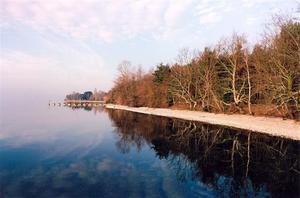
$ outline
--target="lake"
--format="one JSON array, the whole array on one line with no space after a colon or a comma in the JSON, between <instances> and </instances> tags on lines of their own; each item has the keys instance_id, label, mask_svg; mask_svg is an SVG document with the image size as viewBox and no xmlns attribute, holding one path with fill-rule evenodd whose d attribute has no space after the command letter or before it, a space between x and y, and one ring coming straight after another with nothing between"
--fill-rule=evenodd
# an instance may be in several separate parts
<instances>
[{"instance_id":1,"label":"lake","mask_svg":"<svg viewBox=\"0 0 300 198\"><path fill-rule=\"evenodd\" d=\"M134 197L298 197L300 192L299 188L300 166L299 158L300 142L278 138L274 138L264 135L214 126L200 123L140 114L118 110L108 110L101 107L89 108L73 108L42 105L34 108L24 107L20 109L13 107L7 107L1 110L0 147L0 197Z\"/></svg>"}]
</instances>

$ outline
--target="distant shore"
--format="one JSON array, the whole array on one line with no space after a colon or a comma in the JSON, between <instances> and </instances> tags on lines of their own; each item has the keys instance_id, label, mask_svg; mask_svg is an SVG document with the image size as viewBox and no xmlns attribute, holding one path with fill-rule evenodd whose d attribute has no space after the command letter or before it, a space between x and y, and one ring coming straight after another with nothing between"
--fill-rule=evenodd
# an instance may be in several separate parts
<instances>
[{"instance_id":1,"label":"distant shore","mask_svg":"<svg viewBox=\"0 0 300 198\"><path fill-rule=\"evenodd\" d=\"M120 105L109 104L105 104L105 107L109 109L116 109L123 110L145 114L160 116L176 118L193 121L197 121L214 125L219 125L227 127L252 131L266 134L300 141L300 123L293 120L283 120L282 118L262 117L246 115L241 115L237 114L233 115L221 114L210 113L197 111L179 110L167 109L163 108L133 107L126 106Z\"/></svg>"}]
</instances>

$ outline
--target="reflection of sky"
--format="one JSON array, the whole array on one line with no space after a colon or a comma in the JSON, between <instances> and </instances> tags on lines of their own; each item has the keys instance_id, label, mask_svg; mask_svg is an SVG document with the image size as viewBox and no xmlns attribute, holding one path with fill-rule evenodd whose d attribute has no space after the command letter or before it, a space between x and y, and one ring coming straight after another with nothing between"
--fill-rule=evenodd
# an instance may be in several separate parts
<instances>
[{"instance_id":1,"label":"reflection of sky","mask_svg":"<svg viewBox=\"0 0 300 198\"><path fill-rule=\"evenodd\" d=\"M38 106L33 109L29 107L24 107L21 109L12 107L5 112L2 117L0 136L0 140L6 140L10 144L18 146L28 143L29 144L46 142L50 143L56 141L62 137L68 136L70 138L76 138L81 141L93 141L102 139L103 133L108 132L107 129L108 118L103 115L105 114L99 114L96 116L91 112L83 111L73 110L68 108L58 107L48 107L46 103L43 105ZM68 141L72 141L69 138Z\"/></svg>"},{"instance_id":2,"label":"reflection of sky","mask_svg":"<svg viewBox=\"0 0 300 198\"><path fill-rule=\"evenodd\" d=\"M78 196L87 195L92 196L101 195L107 197L111 197L124 195L141 197L147 195L152 195L153 197L166 196L190 197L194 195L199 195L211 196L213 192L209 187L188 179L184 182L177 179L177 171L173 169L171 164L165 160L160 160L150 147L145 144L140 151L135 146L131 147L130 152L125 154L121 153L116 146L119 137L113 132L114 128L106 113L95 113L82 110L74 110L64 107L50 107L46 106L31 111L28 109L16 114L8 112L1 125L0 140L0 185L6 194L13 196L23 195L29 197L38 194L46 197L61 196Z\"/></svg>"},{"instance_id":3,"label":"reflection of sky","mask_svg":"<svg viewBox=\"0 0 300 198\"><path fill-rule=\"evenodd\" d=\"M140 197L143 195L151 195L154 197L168 196L169 197L190 197L193 193L198 192L198 195L209 195L210 191L206 187L191 189L189 187L197 187L192 185L185 185L177 181L173 172L166 168L161 161L161 167L154 167L151 165L153 161L153 156L147 157L138 161L134 161L131 159L124 160L116 159L114 155L106 158L100 155L93 155L86 159L68 161L68 160L54 162L50 167L46 165L38 166L24 174L14 178L13 183L8 184L8 190L13 194L21 191L22 185L29 183L34 191L29 193L40 193L40 189L47 190L41 194L53 196L64 195L58 191L63 188L67 196L90 195L101 195L107 197L126 196L130 197L135 196ZM135 158L137 156L131 156Z\"/></svg>"}]
</instances>

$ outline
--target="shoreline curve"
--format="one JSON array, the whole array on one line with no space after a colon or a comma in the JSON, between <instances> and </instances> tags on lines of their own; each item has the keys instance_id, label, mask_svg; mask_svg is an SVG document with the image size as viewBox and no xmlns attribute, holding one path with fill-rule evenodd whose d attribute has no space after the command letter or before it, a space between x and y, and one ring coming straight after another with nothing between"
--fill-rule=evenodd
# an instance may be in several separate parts
<instances>
[{"instance_id":1,"label":"shoreline curve","mask_svg":"<svg viewBox=\"0 0 300 198\"><path fill-rule=\"evenodd\" d=\"M151 115L175 118L192 121L196 121L205 123L209 124L222 126L251 131L289 139L300 141L300 122L296 122L295 120L283 120L282 118L254 116L237 114L218 114L198 111L182 110L176 110L164 108L133 107L126 106L122 105L108 104L104 104L105 108L112 109L124 110L139 113Z\"/></svg>"}]
</instances>

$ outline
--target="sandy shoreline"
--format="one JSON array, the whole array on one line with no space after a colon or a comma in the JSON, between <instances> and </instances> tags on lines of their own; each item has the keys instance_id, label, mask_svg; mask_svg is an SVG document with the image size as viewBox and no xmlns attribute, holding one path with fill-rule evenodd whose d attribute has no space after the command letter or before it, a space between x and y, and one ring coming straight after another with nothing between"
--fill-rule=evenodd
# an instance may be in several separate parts
<instances>
[{"instance_id":1,"label":"sandy shoreline","mask_svg":"<svg viewBox=\"0 0 300 198\"><path fill-rule=\"evenodd\" d=\"M120 105L106 104L105 107L111 109L117 109L146 114L168 117L177 118L186 120L197 121L215 125L219 125L224 126L253 131L267 134L291 139L300 141L300 123L292 120L284 120L281 118L257 117L246 115L235 115L217 114L204 112L183 110L176 110L160 108L156 108L138 107L140 108L124 106Z\"/></svg>"}]
</instances>

